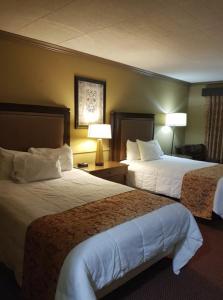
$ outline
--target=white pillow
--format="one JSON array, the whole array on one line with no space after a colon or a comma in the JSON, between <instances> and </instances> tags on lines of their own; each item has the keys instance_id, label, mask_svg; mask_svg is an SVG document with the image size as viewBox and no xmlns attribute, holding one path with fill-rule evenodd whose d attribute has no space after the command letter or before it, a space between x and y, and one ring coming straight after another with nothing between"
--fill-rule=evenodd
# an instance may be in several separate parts
<instances>
[{"instance_id":1,"label":"white pillow","mask_svg":"<svg viewBox=\"0 0 223 300\"><path fill-rule=\"evenodd\" d=\"M49 157L33 154L25 154L23 155L14 156L13 163L13 170L11 175L13 179L20 183L24 183L43 180L61 178L61 167L59 159L59 156Z\"/></svg>"},{"instance_id":2,"label":"white pillow","mask_svg":"<svg viewBox=\"0 0 223 300\"><path fill-rule=\"evenodd\" d=\"M164 154L164 152L163 152L161 147L158 141L156 140L152 140L148 142L151 142L157 145L157 148L160 154L160 156L163 156Z\"/></svg>"},{"instance_id":3,"label":"white pillow","mask_svg":"<svg viewBox=\"0 0 223 300\"><path fill-rule=\"evenodd\" d=\"M160 159L160 151L156 143L149 141L150 142L146 142L139 140L137 140L137 143L138 145L141 158L141 160L146 161L155 160Z\"/></svg>"},{"instance_id":4,"label":"white pillow","mask_svg":"<svg viewBox=\"0 0 223 300\"><path fill-rule=\"evenodd\" d=\"M7 179L5 180L10 179L11 173L12 173L13 163L13 159L15 155L19 155L24 154L27 152L23 152L11 150L5 149L0 147L0 180Z\"/></svg>"},{"instance_id":5,"label":"white pillow","mask_svg":"<svg viewBox=\"0 0 223 300\"><path fill-rule=\"evenodd\" d=\"M61 170L63 171L67 171L72 170L73 166L73 156L72 149L66 144L62 146L62 147L54 149L50 148L29 148L28 152L35 154L45 155L49 157L56 155L60 156L59 158L61 166Z\"/></svg>"},{"instance_id":6,"label":"white pillow","mask_svg":"<svg viewBox=\"0 0 223 300\"><path fill-rule=\"evenodd\" d=\"M0 179L9 179L12 170L13 162L13 154L8 153L3 151L0 149Z\"/></svg>"},{"instance_id":7,"label":"white pillow","mask_svg":"<svg viewBox=\"0 0 223 300\"><path fill-rule=\"evenodd\" d=\"M135 142L133 142L129 140L127 140L126 149L127 156L127 160L138 160L140 159L140 155L137 143Z\"/></svg>"}]
</instances>

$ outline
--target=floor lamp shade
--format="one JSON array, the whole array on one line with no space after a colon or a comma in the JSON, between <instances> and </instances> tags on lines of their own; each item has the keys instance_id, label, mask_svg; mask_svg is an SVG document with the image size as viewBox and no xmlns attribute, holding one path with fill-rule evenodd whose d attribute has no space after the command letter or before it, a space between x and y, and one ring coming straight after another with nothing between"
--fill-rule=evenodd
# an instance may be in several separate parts
<instances>
[{"instance_id":1,"label":"floor lamp shade","mask_svg":"<svg viewBox=\"0 0 223 300\"><path fill-rule=\"evenodd\" d=\"M187 124L187 114L185 113L168 113L170 114L166 114L166 120L165 125L168 126L186 126Z\"/></svg>"},{"instance_id":2,"label":"floor lamp shade","mask_svg":"<svg viewBox=\"0 0 223 300\"><path fill-rule=\"evenodd\" d=\"M166 114L166 118L165 125L168 126L173 127L173 135L172 139L171 154L172 156L173 152L174 140L175 127L183 127L187 125L187 114L185 113L168 113L170 114Z\"/></svg>"},{"instance_id":3,"label":"floor lamp shade","mask_svg":"<svg viewBox=\"0 0 223 300\"><path fill-rule=\"evenodd\" d=\"M99 166L103 166L104 165L103 148L102 139L111 139L111 125L109 124L90 124L88 128L88 137L93 138L97 138L97 143L96 156L95 165Z\"/></svg>"}]
</instances>

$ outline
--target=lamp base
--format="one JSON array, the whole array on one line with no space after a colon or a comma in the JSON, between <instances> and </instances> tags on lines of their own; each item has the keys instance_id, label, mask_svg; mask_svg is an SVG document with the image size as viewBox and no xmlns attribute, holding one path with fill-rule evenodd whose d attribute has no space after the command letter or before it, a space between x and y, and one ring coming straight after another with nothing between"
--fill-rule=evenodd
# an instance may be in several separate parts
<instances>
[{"instance_id":1,"label":"lamp base","mask_svg":"<svg viewBox=\"0 0 223 300\"><path fill-rule=\"evenodd\" d=\"M103 166L104 164L103 149L102 139L97 139L97 145L96 154L95 165L98 166Z\"/></svg>"}]
</instances>

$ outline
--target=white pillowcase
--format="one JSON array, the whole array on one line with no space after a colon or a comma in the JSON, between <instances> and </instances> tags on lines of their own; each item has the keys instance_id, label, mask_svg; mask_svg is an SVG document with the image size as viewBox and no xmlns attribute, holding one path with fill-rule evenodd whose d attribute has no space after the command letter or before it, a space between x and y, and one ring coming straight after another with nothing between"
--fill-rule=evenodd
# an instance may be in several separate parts
<instances>
[{"instance_id":1,"label":"white pillowcase","mask_svg":"<svg viewBox=\"0 0 223 300\"><path fill-rule=\"evenodd\" d=\"M7 180L11 178L11 175L13 167L13 159L15 155L19 155L27 153L25 152L17 151L5 149L0 147L0 180Z\"/></svg>"},{"instance_id":2,"label":"white pillowcase","mask_svg":"<svg viewBox=\"0 0 223 300\"><path fill-rule=\"evenodd\" d=\"M132 160L138 160L140 159L140 155L137 143L135 142L133 142L129 140L127 140L126 147L127 160L131 161Z\"/></svg>"},{"instance_id":3,"label":"white pillowcase","mask_svg":"<svg viewBox=\"0 0 223 300\"><path fill-rule=\"evenodd\" d=\"M33 154L28 153L23 155L15 155L13 159L13 170L11 175L13 179L20 183L24 183L43 180L61 178L61 167L59 159L59 156L49 157Z\"/></svg>"},{"instance_id":4,"label":"white pillowcase","mask_svg":"<svg viewBox=\"0 0 223 300\"><path fill-rule=\"evenodd\" d=\"M156 140L152 140L148 142L154 143L157 147L158 150L160 154L160 156L163 156L164 154L164 152L163 152L161 147L158 141Z\"/></svg>"},{"instance_id":5,"label":"white pillowcase","mask_svg":"<svg viewBox=\"0 0 223 300\"><path fill-rule=\"evenodd\" d=\"M160 159L160 153L161 153L159 148L156 142L152 141L145 142L140 140L137 140L137 142L141 158L142 161L147 161Z\"/></svg>"},{"instance_id":6,"label":"white pillowcase","mask_svg":"<svg viewBox=\"0 0 223 300\"><path fill-rule=\"evenodd\" d=\"M0 149L0 179L2 180L11 178L10 177L11 171L12 171L13 161L13 154L3 151L5 150Z\"/></svg>"},{"instance_id":7,"label":"white pillowcase","mask_svg":"<svg viewBox=\"0 0 223 300\"><path fill-rule=\"evenodd\" d=\"M46 155L47 157L51 157L55 155L61 156L59 158L61 166L61 170L63 171L67 171L72 170L73 166L73 156L72 149L66 144L62 146L62 147L54 149L50 148L29 148L28 152L35 154Z\"/></svg>"}]
</instances>

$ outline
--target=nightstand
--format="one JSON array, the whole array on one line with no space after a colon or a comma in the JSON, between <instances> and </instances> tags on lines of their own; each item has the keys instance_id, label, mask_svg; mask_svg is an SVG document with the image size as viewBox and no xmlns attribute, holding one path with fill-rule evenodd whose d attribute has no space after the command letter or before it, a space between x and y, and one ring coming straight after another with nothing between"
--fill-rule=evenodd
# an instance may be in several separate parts
<instances>
[{"instance_id":1,"label":"nightstand","mask_svg":"<svg viewBox=\"0 0 223 300\"><path fill-rule=\"evenodd\" d=\"M104 161L104 166L95 166L95 164L89 164L87 168L80 168L83 170L95 176L111 181L122 184L126 184L126 177L128 169L128 165L121 163L113 161L106 161L105 163Z\"/></svg>"}]
</instances>

